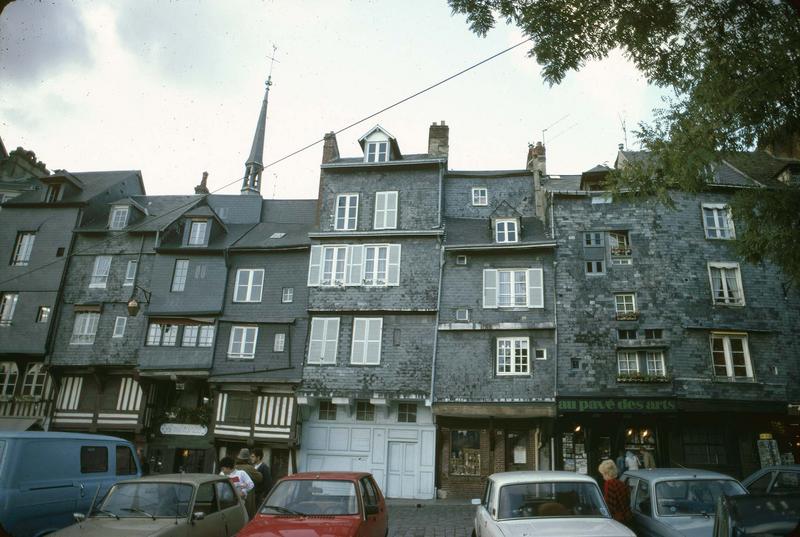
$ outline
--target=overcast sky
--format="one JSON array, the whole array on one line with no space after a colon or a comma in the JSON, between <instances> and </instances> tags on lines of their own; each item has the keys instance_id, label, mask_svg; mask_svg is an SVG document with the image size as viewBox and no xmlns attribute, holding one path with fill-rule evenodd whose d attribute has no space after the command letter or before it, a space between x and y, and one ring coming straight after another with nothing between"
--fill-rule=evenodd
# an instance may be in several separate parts
<instances>
[{"instance_id":1,"label":"overcast sky","mask_svg":"<svg viewBox=\"0 0 800 537\"><path fill-rule=\"evenodd\" d=\"M0 15L0 134L8 150L21 146L34 151L50 168L77 171L141 169L149 194L188 194L207 170L212 191L243 175L270 65L273 43L278 47L269 104L265 161L272 162L314 141L524 39L518 29L501 25L483 39L470 32L463 16L452 16L446 0L365 1L230 0L226 1L150 0L111 1L17 0ZM620 54L570 75L563 84L550 88L541 79L537 62L527 57L524 45L403 105L338 135L341 156L360 156L357 139L377 123L395 136L403 153L426 152L428 125L443 120L450 126L450 169L516 169L524 167L528 144L542 139L542 130L555 123L545 134L548 173L578 173L604 161L612 164L623 136L620 117L627 121L629 147L635 148L632 132L639 121L648 120L660 97ZM265 170L262 194L267 198L315 198L322 150L319 145ZM238 183L222 192L237 193Z\"/></svg>"}]
</instances>

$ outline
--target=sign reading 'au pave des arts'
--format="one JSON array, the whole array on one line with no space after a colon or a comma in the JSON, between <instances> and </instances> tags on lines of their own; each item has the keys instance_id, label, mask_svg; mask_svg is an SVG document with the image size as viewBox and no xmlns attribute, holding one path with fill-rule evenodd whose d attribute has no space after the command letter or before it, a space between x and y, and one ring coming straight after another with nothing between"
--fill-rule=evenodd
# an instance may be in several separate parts
<instances>
[{"instance_id":1,"label":"sign reading 'au pave des arts'","mask_svg":"<svg viewBox=\"0 0 800 537\"><path fill-rule=\"evenodd\" d=\"M677 410L677 406L675 400L671 399L600 399L569 398L558 400L558 410L564 412L672 412Z\"/></svg>"}]
</instances>

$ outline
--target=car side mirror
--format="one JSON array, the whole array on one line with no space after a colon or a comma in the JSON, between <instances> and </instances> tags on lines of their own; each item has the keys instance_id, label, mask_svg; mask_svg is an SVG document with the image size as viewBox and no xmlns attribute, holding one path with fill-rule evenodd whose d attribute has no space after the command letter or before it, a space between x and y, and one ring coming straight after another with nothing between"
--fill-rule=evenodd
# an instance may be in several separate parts
<instances>
[{"instance_id":1,"label":"car side mirror","mask_svg":"<svg viewBox=\"0 0 800 537\"><path fill-rule=\"evenodd\" d=\"M73 519L78 523L82 522L86 519L86 515L83 513L82 513L77 512L73 513Z\"/></svg>"},{"instance_id":2,"label":"car side mirror","mask_svg":"<svg viewBox=\"0 0 800 537\"><path fill-rule=\"evenodd\" d=\"M197 521L202 520L206 517L204 512L194 512L192 515L192 521Z\"/></svg>"},{"instance_id":3,"label":"car side mirror","mask_svg":"<svg viewBox=\"0 0 800 537\"><path fill-rule=\"evenodd\" d=\"M379 512L379 506L377 505L365 505L365 514L368 516L373 515L377 515Z\"/></svg>"},{"instance_id":4,"label":"car side mirror","mask_svg":"<svg viewBox=\"0 0 800 537\"><path fill-rule=\"evenodd\" d=\"M472 506L477 506L481 505L481 500L477 498L473 498L470 502Z\"/></svg>"}]
</instances>

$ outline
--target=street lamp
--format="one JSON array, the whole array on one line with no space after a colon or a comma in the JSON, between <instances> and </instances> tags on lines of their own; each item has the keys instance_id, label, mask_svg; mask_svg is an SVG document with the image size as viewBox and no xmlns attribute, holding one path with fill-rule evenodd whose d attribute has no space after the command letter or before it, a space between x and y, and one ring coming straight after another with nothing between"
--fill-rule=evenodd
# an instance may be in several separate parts
<instances>
[{"instance_id":1,"label":"street lamp","mask_svg":"<svg viewBox=\"0 0 800 537\"><path fill-rule=\"evenodd\" d=\"M137 300L136 295L137 290L142 292L144 296L144 302L149 303L150 301L151 293L145 289L137 285L135 285L130 299L127 304L127 308L129 316L134 317L138 314L141 308L139 300Z\"/></svg>"}]
</instances>

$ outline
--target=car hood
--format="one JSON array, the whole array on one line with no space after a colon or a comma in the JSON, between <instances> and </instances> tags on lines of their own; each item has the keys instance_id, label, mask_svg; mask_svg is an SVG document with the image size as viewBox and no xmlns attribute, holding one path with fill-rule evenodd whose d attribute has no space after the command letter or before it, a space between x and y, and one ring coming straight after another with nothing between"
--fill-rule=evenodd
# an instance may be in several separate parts
<instances>
[{"instance_id":1,"label":"car hood","mask_svg":"<svg viewBox=\"0 0 800 537\"><path fill-rule=\"evenodd\" d=\"M715 520L713 516L706 517L701 515L696 516L686 516L664 517L660 518L661 521L687 537L706 537L712 533Z\"/></svg>"},{"instance_id":2,"label":"car hood","mask_svg":"<svg viewBox=\"0 0 800 537\"><path fill-rule=\"evenodd\" d=\"M238 537L297 537L301 535L305 537L341 537L354 535L361 520L359 516L281 516L259 515L238 533Z\"/></svg>"},{"instance_id":3,"label":"car hood","mask_svg":"<svg viewBox=\"0 0 800 537\"><path fill-rule=\"evenodd\" d=\"M138 537L155 535L171 527L176 527L176 518L159 518L155 520L143 517L124 517L119 520L111 517L92 517L85 521L60 530L50 535L57 537L107 537L112 535L116 537ZM178 519L178 526L185 524L185 519Z\"/></svg>"},{"instance_id":4,"label":"car hood","mask_svg":"<svg viewBox=\"0 0 800 537\"><path fill-rule=\"evenodd\" d=\"M504 537L552 537L568 535L572 537L582 537L586 536L601 537L635 537L634 533L623 525L611 519L599 518L568 518L555 517L549 518L526 519L503 521L499 524Z\"/></svg>"}]
</instances>

